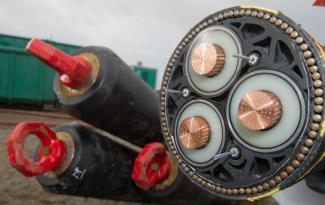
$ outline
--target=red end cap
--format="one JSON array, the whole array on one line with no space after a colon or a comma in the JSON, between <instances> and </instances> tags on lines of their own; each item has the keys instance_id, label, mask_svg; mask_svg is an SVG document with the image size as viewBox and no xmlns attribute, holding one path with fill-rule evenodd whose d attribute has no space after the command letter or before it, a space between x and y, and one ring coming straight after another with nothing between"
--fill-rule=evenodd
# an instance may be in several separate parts
<instances>
[{"instance_id":1,"label":"red end cap","mask_svg":"<svg viewBox=\"0 0 325 205\"><path fill-rule=\"evenodd\" d=\"M27 44L26 49L27 51L38 58L51 67L57 71L60 77L60 81L66 86L73 88L81 87L88 81L90 74L91 69L90 65L83 57L78 55L74 56L70 56L58 49L38 39L33 39Z\"/></svg>"},{"instance_id":2,"label":"red end cap","mask_svg":"<svg viewBox=\"0 0 325 205\"><path fill-rule=\"evenodd\" d=\"M167 153L163 144L159 143L151 143L146 145L136 158L133 167L132 178L137 186L145 190L146 190L152 187L169 176L171 166L168 157Z\"/></svg>"},{"instance_id":3,"label":"red end cap","mask_svg":"<svg viewBox=\"0 0 325 205\"><path fill-rule=\"evenodd\" d=\"M66 154L65 144L57 138L56 134L42 122L22 122L17 125L10 135L7 140L7 148L9 163L17 170L24 175L29 177L41 174L52 170L63 162ZM30 161L25 154L24 149L24 144L26 139L30 134L34 134L39 138L41 142L41 146L38 151L39 161L35 162Z\"/></svg>"},{"instance_id":4,"label":"red end cap","mask_svg":"<svg viewBox=\"0 0 325 205\"><path fill-rule=\"evenodd\" d=\"M325 6L325 0L316 0L313 5L316 6Z\"/></svg>"}]
</instances>

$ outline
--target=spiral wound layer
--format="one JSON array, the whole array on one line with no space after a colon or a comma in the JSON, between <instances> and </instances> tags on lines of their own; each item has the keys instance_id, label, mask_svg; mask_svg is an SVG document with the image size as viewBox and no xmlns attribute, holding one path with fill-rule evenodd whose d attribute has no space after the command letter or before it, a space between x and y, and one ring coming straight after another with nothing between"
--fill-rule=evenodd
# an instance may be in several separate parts
<instances>
[{"instance_id":1,"label":"spiral wound layer","mask_svg":"<svg viewBox=\"0 0 325 205\"><path fill-rule=\"evenodd\" d=\"M325 128L322 115L324 103L323 84L324 70L325 66L321 48L302 28L280 12L264 8L247 6L226 9L208 16L191 29L176 48L167 65L162 82L160 99L161 107L160 113L162 130L168 149L174 156L183 172L196 184L214 194L230 199L241 199L255 200L275 193L294 184L300 180L322 160ZM206 119L217 119L219 127L212 127L213 123L209 122L211 135L210 140L204 140L204 148L186 150L179 139L179 127L185 118L199 116ZM266 126L251 130L240 121L240 103L244 96L257 90L269 93L271 105L266 102L267 109L263 110L263 115L266 119L270 118ZM198 58L192 51L204 43L219 46L224 55L224 64L218 72L212 71L213 75L205 75L198 72L198 68L202 67L202 59L196 59L201 65L193 64L192 57ZM230 148L235 148L240 151L239 157L217 158L212 157L228 152ZM189 94L185 97L179 94L166 92L166 90L181 90L187 89ZM218 149L207 149L213 146L213 139L219 140ZM215 66L203 64L209 71L214 70ZM256 98L252 104L261 102ZM261 115L254 120L261 120ZM217 80L222 76L223 81ZM211 115L220 116L215 118Z\"/></svg>"}]
</instances>

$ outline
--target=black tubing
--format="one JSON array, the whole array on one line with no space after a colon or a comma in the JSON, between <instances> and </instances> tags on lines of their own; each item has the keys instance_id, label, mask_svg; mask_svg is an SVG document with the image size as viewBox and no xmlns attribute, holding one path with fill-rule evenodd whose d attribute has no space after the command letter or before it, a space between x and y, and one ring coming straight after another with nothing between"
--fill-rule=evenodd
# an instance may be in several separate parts
<instances>
[{"instance_id":1,"label":"black tubing","mask_svg":"<svg viewBox=\"0 0 325 205\"><path fill-rule=\"evenodd\" d=\"M134 160L136 154L113 142L106 138L99 135L92 130L76 123L70 123L53 128L55 132L66 132L70 134L74 142L75 146L74 158L66 170L61 174L55 178L51 178L45 175L39 175L36 177L38 181L46 190L59 194L116 200L139 202L149 202L169 204L186 204L190 205L209 204L214 204L222 200L202 190L196 186L179 171L178 172L174 181L170 186L162 190L158 190L152 189L144 191L136 186L131 178L131 174ZM79 171L76 178L76 169Z\"/></svg>"},{"instance_id":2,"label":"black tubing","mask_svg":"<svg viewBox=\"0 0 325 205\"><path fill-rule=\"evenodd\" d=\"M69 113L73 116L133 143L142 146L149 142L156 141L161 141L158 95L119 58L114 52L109 49L101 47L86 47L79 50L76 55L84 53L90 53L96 56L100 65L98 77L94 84L81 95L67 97L62 94L60 88L59 82L56 78L54 85L54 90L60 103L64 105Z\"/></svg>"},{"instance_id":3,"label":"black tubing","mask_svg":"<svg viewBox=\"0 0 325 205\"><path fill-rule=\"evenodd\" d=\"M112 143L108 140L98 135L90 129L75 123L67 124L54 128L54 132L64 132L69 133L73 140L75 149L73 159L67 169L61 174L54 178L49 177L45 175L40 175L36 177L40 184L47 190L55 193L78 196L98 198L104 198L116 200L135 201L141 201L141 198L137 190L130 177L130 169L132 161L127 156L123 154L122 148Z\"/></svg>"}]
</instances>

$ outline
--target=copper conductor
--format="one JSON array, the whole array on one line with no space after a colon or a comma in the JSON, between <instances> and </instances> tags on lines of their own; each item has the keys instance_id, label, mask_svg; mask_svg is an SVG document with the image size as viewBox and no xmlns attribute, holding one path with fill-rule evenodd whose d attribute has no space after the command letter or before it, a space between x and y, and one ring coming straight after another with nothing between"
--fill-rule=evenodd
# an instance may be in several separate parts
<instances>
[{"instance_id":1,"label":"copper conductor","mask_svg":"<svg viewBox=\"0 0 325 205\"><path fill-rule=\"evenodd\" d=\"M219 73L223 68L225 61L225 55L223 49L219 46L215 44L209 43L203 43L201 44L195 48L192 54L192 62L191 60L193 71L199 75L203 75L209 77L211 77Z\"/></svg>"},{"instance_id":2,"label":"copper conductor","mask_svg":"<svg viewBox=\"0 0 325 205\"><path fill-rule=\"evenodd\" d=\"M211 132L210 127L207 121L202 117L198 116L193 116L195 117L189 117L184 119L181 124L179 130L179 139L182 145L188 149L198 149L204 147L208 142L209 141Z\"/></svg>"},{"instance_id":3,"label":"copper conductor","mask_svg":"<svg viewBox=\"0 0 325 205\"><path fill-rule=\"evenodd\" d=\"M277 96L270 92L266 91L259 90L257 91L253 91L246 94L241 100L238 109L238 117L241 123L247 128L251 130L258 131L264 130L272 127L278 123L281 117L282 113L282 107L280 101Z\"/></svg>"}]
</instances>

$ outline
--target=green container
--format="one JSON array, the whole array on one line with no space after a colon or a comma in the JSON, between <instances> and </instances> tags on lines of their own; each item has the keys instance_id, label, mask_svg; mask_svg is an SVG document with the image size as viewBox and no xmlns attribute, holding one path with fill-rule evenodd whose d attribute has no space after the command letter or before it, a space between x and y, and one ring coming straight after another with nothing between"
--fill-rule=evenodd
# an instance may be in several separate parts
<instances>
[{"instance_id":1,"label":"green container","mask_svg":"<svg viewBox=\"0 0 325 205\"><path fill-rule=\"evenodd\" d=\"M41 105L54 102L53 83L55 72L39 60L29 54L25 51L25 47L30 39L19 37L0 34L0 102L8 104L18 104L22 103L27 104ZM80 47L72 45L64 44L51 41L45 41L57 47L70 54Z\"/></svg>"},{"instance_id":2,"label":"green container","mask_svg":"<svg viewBox=\"0 0 325 205\"><path fill-rule=\"evenodd\" d=\"M55 75L55 71L36 58L32 56L25 51L25 48L30 39L27 38L5 35L0 34L0 103L5 104L23 104L40 105L52 103L54 100L53 83ZM156 84L156 76L157 72L156 69L149 68L138 66L134 66L133 68L136 73L155 90ZM69 54L75 53L74 52L81 47L77 46L59 43L47 40L47 42Z\"/></svg>"},{"instance_id":3,"label":"green container","mask_svg":"<svg viewBox=\"0 0 325 205\"><path fill-rule=\"evenodd\" d=\"M135 72L137 74L151 87L154 89L156 88L156 84L157 70L152 68L150 68L139 66L133 66L133 69Z\"/></svg>"}]
</instances>

